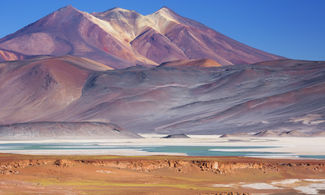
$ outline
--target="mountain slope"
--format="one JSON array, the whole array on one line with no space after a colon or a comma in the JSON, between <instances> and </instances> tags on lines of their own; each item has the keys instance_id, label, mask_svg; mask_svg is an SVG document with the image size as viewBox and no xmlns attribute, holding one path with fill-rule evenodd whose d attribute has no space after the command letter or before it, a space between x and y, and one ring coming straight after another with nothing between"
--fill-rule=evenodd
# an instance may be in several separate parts
<instances>
[{"instance_id":1,"label":"mountain slope","mask_svg":"<svg viewBox=\"0 0 325 195\"><path fill-rule=\"evenodd\" d=\"M140 52L149 48L148 43L151 43L154 39L157 48L163 50L170 48L178 47L179 51L177 53L183 54L177 58L180 59L190 59L209 58L214 60L223 65L230 64L244 64L277 59L282 58L250 47L233 40L195 21L180 16L168 8L164 7L151 15L143 16L133 11L117 8L109 10L105 12L98 13L94 13L95 16L114 24L123 37L127 37L126 40L136 40L141 37L142 48L138 43L135 48L133 43L133 48ZM170 54L166 56L166 52L162 52L162 54L167 57L163 59L157 58L160 52L154 52L157 56L143 54L148 58L158 63L169 61L173 59L175 60L175 52L170 52ZM148 28L151 35L144 36ZM161 43L161 39L165 38L168 42ZM159 33L160 37L155 39ZM173 58L169 60L168 58Z\"/></svg>"},{"instance_id":2,"label":"mountain slope","mask_svg":"<svg viewBox=\"0 0 325 195\"><path fill-rule=\"evenodd\" d=\"M36 58L28 60L0 63L0 101L2 102L0 108L0 123L10 124L20 121L28 121L32 119L36 119L44 115L61 110L73 102L81 97L84 84L92 72L110 70L107 66L87 59L70 56L53 58L49 57Z\"/></svg>"},{"instance_id":3,"label":"mountain slope","mask_svg":"<svg viewBox=\"0 0 325 195\"><path fill-rule=\"evenodd\" d=\"M78 61L75 57L68 56L53 58L40 58L22 61L0 63L0 99L2 103L0 107L0 124L50 121L63 122L87 122L92 121L110 123L114 123L134 132L151 132L171 134L180 133L209 133L214 134L271 130L291 131L293 130L322 131L325 127L325 62L321 62L286 60L280 60L243 66L211 67L203 67L195 65L163 65L151 68L141 67L136 67L120 70L100 70L103 66L92 64L89 69L85 66L89 61Z\"/></svg>"},{"instance_id":4,"label":"mountain slope","mask_svg":"<svg viewBox=\"0 0 325 195\"><path fill-rule=\"evenodd\" d=\"M24 123L9 125L0 126L0 136L2 140L26 140L30 141L33 140L56 139L66 139L70 140L73 138L74 140L79 139L110 139L133 138L137 138L141 137L136 134L122 129L116 125L107 123L89 122L43 122L39 123Z\"/></svg>"},{"instance_id":5,"label":"mountain slope","mask_svg":"<svg viewBox=\"0 0 325 195\"><path fill-rule=\"evenodd\" d=\"M80 11L70 6L68 6L57 11L22 29L13 34L6 37L0 40L0 47L10 51L15 51L27 55L49 55L60 56L68 54L76 56L85 57L107 64L121 68L135 64L137 60L130 48L120 43L118 39L106 32L107 24L91 15Z\"/></svg>"},{"instance_id":6,"label":"mountain slope","mask_svg":"<svg viewBox=\"0 0 325 195\"><path fill-rule=\"evenodd\" d=\"M166 37L162 35L150 27L149 29L145 31L134 39L131 43L132 47L136 50L142 55L158 63L175 60L184 59L188 59L188 58L181 49L180 49L174 44Z\"/></svg>"},{"instance_id":7,"label":"mountain slope","mask_svg":"<svg viewBox=\"0 0 325 195\"><path fill-rule=\"evenodd\" d=\"M33 56L49 55L54 56L70 55L89 58L114 68L123 68L139 64L144 65L157 65L164 62L173 60L196 59L209 58L223 65L254 63L269 60L280 59L281 57L264 52L250 47L233 40L201 24L189 19L180 16L171 10L165 7L150 15L145 16L133 11L117 8L112 9L104 12L89 14L78 10L70 6L67 6L56 11L12 34L0 39L0 60L7 61L21 59Z\"/></svg>"}]
</instances>

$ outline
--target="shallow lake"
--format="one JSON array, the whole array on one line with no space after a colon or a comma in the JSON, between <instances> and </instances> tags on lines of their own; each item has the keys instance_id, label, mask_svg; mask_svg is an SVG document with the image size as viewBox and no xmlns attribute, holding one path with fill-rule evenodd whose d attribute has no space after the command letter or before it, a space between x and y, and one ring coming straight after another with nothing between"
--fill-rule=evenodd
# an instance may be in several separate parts
<instances>
[{"instance_id":1,"label":"shallow lake","mask_svg":"<svg viewBox=\"0 0 325 195\"><path fill-rule=\"evenodd\" d=\"M46 154L47 152L51 155L51 151L60 151L64 154L101 154L108 154L118 155L121 150L125 151L130 150L130 154L121 153L120 155L132 155L132 151L136 151L140 153L134 155L139 155L144 151L146 155L155 154L153 155L162 154L180 154L192 156L236 156L259 157L264 157L271 158L275 157L284 158L290 158L294 157L303 158L310 158L325 159L325 156L319 155L315 156L311 155L299 156L290 153L278 152L271 152L259 151L259 149L272 148L276 148L271 146L142 146L130 145L126 146L116 145L110 145L94 143L5 143L0 145L0 153L14 153L29 154L29 151L33 151L32 154ZM66 151L70 151L70 153L65 153Z\"/></svg>"}]
</instances>

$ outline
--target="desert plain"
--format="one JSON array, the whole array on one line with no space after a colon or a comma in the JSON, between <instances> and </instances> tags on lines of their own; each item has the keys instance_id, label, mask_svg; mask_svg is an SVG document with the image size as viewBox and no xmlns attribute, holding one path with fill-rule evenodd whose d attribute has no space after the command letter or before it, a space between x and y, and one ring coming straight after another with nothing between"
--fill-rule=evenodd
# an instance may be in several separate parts
<instances>
[{"instance_id":1,"label":"desert plain","mask_svg":"<svg viewBox=\"0 0 325 195\"><path fill-rule=\"evenodd\" d=\"M221 138L217 136L190 135L189 138L163 139L161 135L143 134L141 138L130 139L94 140L56 140L58 145L70 144L71 148L54 149L39 149L29 150L23 147L16 150L5 150L5 144L11 144L12 149L17 144L23 144L18 141L1 141L0 160L0 194L323 194L325 189L325 160L320 159L324 156L323 149L325 142L323 137L316 138L310 137L299 138L259 137L227 137ZM210 153L205 153L201 156L191 156L186 153L179 153L172 151L149 152L142 149L149 146L162 147L211 147L210 151L231 152L249 152L244 156L229 156L225 157L219 156L206 156ZM50 144L52 140L45 140L41 142L30 141L27 145L40 144ZM110 146L110 149L98 149L90 146L90 142L94 146ZM256 151L267 154L256 157L252 156ZM132 149L121 149L120 146L133 146ZM311 154L310 158L308 158L305 154ZM270 151L273 155L267 155ZM82 147L78 148L79 143ZM136 143L138 148L134 147Z\"/></svg>"}]
</instances>

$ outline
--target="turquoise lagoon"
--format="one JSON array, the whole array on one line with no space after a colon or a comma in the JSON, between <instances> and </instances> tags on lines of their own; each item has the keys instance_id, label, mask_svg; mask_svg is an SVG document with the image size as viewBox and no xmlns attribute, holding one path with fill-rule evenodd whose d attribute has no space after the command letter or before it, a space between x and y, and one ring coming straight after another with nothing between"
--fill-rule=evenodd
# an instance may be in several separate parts
<instances>
[{"instance_id":1,"label":"turquoise lagoon","mask_svg":"<svg viewBox=\"0 0 325 195\"><path fill-rule=\"evenodd\" d=\"M114 145L106 145L95 143L5 143L0 145L0 153L3 152L18 151L39 150L45 151L58 150L65 150L74 151L72 150L80 151L84 150L91 154L91 151L103 151L107 150L109 151L121 149L129 149L143 151L151 153L164 153L177 154L182 153L191 156L235 156L258 157L289 157L308 158L325 159L325 156L319 155L312 155L298 156L290 153L278 152L259 152L258 149L275 148L268 146L142 146L130 145L126 146Z\"/></svg>"}]
</instances>

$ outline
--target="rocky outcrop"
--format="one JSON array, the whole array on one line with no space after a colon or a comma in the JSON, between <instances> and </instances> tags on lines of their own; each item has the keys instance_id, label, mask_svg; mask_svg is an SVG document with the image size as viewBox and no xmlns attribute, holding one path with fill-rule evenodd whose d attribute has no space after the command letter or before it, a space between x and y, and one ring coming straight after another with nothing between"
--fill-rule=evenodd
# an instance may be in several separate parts
<instances>
[{"instance_id":1,"label":"rocky outcrop","mask_svg":"<svg viewBox=\"0 0 325 195\"><path fill-rule=\"evenodd\" d=\"M0 174L8 175L11 174L19 174L19 169L28 167L33 166L37 166L52 165L54 161L50 160L11 160L9 161L0 161Z\"/></svg>"},{"instance_id":2,"label":"rocky outcrop","mask_svg":"<svg viewBox=\"0 0 325 195\"><path fill-rule=\"evenodd\" d=\"M286 160L270 161L260 161L245 159L245 161L235 160L171 160L173 159L167 160L135 159L119 159L97 160L80 160L58 159L45 159L43 160L4 160L0 161L0 174L19 174L19 169L34 166L54 166L64 168L83 165L89 165L99 167L123 169L129 169L144 172L149 172L161 169L170 169L179 172L188 173L194 171L208 172L216 174L232 174L240 170L258 170L265 174L268 174L284 168L287 169L299 169L301 168L309 171L318 172L325 171L325 161L295 161L291 160L285 161Z\"/></svg>"},{"instance_id":3,"label":"rocky outcrop","mask_svg":"<svg viewBox=\"0 0 325 195\"><path fill-rule=\"evenodd\" d=\"M192 60L180 60L164 62L165 63L160 64L160 66L171 67L181 67L185 68L196 67L206 67L204 68L211 67L219 67L222 65L217 62L213 60L209 59L196 59Z\"/></svg>"},{"instance_id":4,"label":"rocky outcrop","mask_svg":"<svg viewBox=\"0 0 325 195\"><path fill-rule=\"evenodd\" d=\"M219 193L220 192L216 193L202 194L203 195L248 195L251 193L242 192L244 193L238 192L221 192Z\"/></svg>"},{"instance_id":5,"label":"rocky outcrop","mask_svg":"<svg viewBox=\"0 0 325 195\"><path fill-rule=\"evenodd\" d=\"M185 134L170 134L172 135L168 135L162 138L191 138Z\"/></svg>"},{"instance_id":6,"label":"rocky outcrop","mask_svg":"<svg viewBox=\"0 0 325 195\"><path fill-rule=\"evenodd\" d=\"M55 165L59 167L71 167L75 165L77 163L75 162L70 160L62 159L58 159L60 160L56 160L54 161L54 165Z\"/></svg>"},{"instance_id":7,"label":"rocky outcrop","mask_svg":"<svg viewBox=\"0 0 325 195\"><path fill-rule=\"evenodd\" d=\"M0 50L0 61L10 61L21 60L25 58L25 56L22 56L24 55L18 53L5 50L1 49Z\"/></svg>"},{"instance_id":8,"label":"rocky outcrop","mask_svg":"<svg viewBox=\"0 0 325 195\"><path fill-rule=\"evenodd\" d=\"M254 133L249 132L245 133L238 133L228 134L224 134L220 136L221 138L234 137L323 137L325 136L325 132L321 131L314 132L312 131L291 130L290 130L264 130Z\"/></svg>"}]
</instances>

